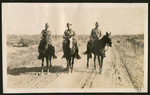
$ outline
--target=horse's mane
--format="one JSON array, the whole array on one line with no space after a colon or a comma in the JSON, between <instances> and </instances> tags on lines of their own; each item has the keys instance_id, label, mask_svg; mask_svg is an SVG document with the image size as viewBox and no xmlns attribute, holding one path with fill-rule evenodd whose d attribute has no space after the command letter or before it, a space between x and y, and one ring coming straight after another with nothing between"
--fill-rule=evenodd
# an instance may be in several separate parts
<instances>
[{"instance_id":1,"label":"horse's mane","mask_svg":"<svg viewBox=\"0 0 150 95\"><path fill-rule=\"evenodd\" d=\"M67 40L63 42L63 51L66 58L68 58L75 54L77 52L76 49L77 48L71 48L70 45L70 40ZM76 42L72 42L75 43L73 45L76 45ZM74 47L75 47L76 46L74 46Z\"/></svg>"},{"instance_id":2,"label":"horse's mane","mask_svg":"<svg viewBox=\"0 0 150 95\"><path fill-rule=\"evenodd\" d=\"M95 42L91 43L95 45L94 46L91 50L92 53L98 55L99 55L103 54L105 46L107 45L110 40L111 42L111 40L108 35L104 35L104 36L100 38L102 39L97 39L93 41Z\"/></svg>"}]
</instances>

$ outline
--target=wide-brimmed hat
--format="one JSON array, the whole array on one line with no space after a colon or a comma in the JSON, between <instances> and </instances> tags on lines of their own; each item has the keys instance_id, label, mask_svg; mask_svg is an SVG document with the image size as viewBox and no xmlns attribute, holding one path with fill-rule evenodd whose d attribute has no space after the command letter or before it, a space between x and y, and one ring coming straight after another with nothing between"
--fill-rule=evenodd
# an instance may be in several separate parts
<instances>
[{"instance_id":1,"label":"wide-brimmed hat","mask_svg":"<svg viewBox=\"0 0 150 95\"><path fill-rule=\"evenodd\" d=\"M71 23L67 23L67 26L72 25Z\"/></svg>"},{"instance_id":2,"label":"wide-brimmed hat","mask_svg":"<svg viewBox=\"0 0 150 95\"><path fill-rule=\"evenodd\" d=\"M97 22L94 24L97 26L99 26L99 23Z\"/></svg>"},{"instance_id":3,"label":"wide-brimmed hat","mask_svg":"<svg viewBox=\"0 0 150 95\"><path fill-rule=\"evenodd\" d=\"M49 27L49 24L47 23L46 22L45 27Z\"/></svg>"}]
</instances>

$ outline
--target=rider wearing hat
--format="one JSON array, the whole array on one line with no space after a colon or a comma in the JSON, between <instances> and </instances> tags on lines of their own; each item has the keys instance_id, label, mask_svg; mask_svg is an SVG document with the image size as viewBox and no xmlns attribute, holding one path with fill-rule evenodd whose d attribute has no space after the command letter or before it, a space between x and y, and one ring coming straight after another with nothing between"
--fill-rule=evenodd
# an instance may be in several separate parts
<instances>
[{"instance_id":1,"label":"rider wearing hat","mask_svg":"<svg viewBox=\"0 0 150 95\"><path fill-rule=\"evenodd\" d=\"M53 58L57 58L57 56L55 54L55 49L53 45L52 44L51 35L51 31L48 29L49 27L48 23L45 24L45 28L46 29L42 30L41 35L41 39L40 44L38 48L39 50L39 54L38 59L41 59L41 56L42 50L46 50L46 49L49 45L52 46L53 50ZM45 41L48 43L43 47L45 48L41 48L44 42Z\"/></svg>"},{"instance_id":2,"label":"rider wearing hat","mask_svg":"<svg viewBox=\"0 0 150 95\"><path fill-rule=\"evenodd\" d=\"M99 23L97 22L95 23L95 27L96 28L92 29L91 33L90 38L91 41L100 37L101 37L101 30L99 30Z\"/></svg>"},{"instance_id":3,"label":"rider wearing hat","mask_svg":"<svg viewBox=\"0 0 150 95\"><path fill-rule=\"evenodd\" d=\"M94 46L95 45L91 43L96 39L100 39L102 37L101 32L101 30L99 28L99 23L97 22L95 23L95 27L96 28L92 29L90 37L90 40L88 42L86 54L87 52L90 56L91 59L92 57L92 55L90 51Z\"/></svg>"},{"instance_id":4,"label":"rider wearing hat","mask_svg":"<svg viewBox=\"0 0 150 95\"><path fill-rule=\"evenodd\" d=\"M76 43L76 45L75 45L77 50L76 57L78 59L80 59L81 58L79 54L78 53L79 50L78 49L77 43L75 37L76 34L75 31L74 32L71 28L72 24L68 23L67 24L67 28L69 29L65 30L63 37L64 40L63 45L67 40L68 42L70 38L73 38L75 44ZM62 58L65 58L64 54Z\"/></svg>"}]
</instances>

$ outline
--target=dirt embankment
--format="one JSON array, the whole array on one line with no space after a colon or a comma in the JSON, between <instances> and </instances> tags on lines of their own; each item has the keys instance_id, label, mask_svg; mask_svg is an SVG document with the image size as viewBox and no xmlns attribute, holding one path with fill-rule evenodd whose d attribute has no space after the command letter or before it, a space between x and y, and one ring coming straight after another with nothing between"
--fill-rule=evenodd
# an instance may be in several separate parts
<instances>
[{"instance_id":1,"label":"dirt embankment","mask_svg":"<svg viewBox=\"0 0 150 95\"><path fill-rule=\"evenodd\" d=\"M120 56L120 60L122 60L122 64L123 64L130 79L130 80L135 88L141 88L145 85L143 84L144 78L144 35L129 35L125 36L120 36L112 38L114 39L114 45L116 49Z\"/></svg>"}]
</instances>

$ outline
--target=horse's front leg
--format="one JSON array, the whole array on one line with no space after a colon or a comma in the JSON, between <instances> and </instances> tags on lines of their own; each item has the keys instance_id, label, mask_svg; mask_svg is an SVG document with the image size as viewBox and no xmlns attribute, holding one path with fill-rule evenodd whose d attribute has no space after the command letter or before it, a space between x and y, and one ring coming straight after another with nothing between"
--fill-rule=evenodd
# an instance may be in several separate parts
<instances>
[{"instance_id":1,"label":"horse's front leg","mask_svg":"<svg viewBox=\"0 0 150 95\"><path fill-rule=\"evenodd\" d=\"M74 57L72 57L72 63L71 66L72 64L71 68L72 66L71 70L71 74L73 71L74 61Z\"/></svg>"},{"instance_id":2,"label":"horse's front leg","mask_svg":"<svg viewBox=\"0 0 150 95\"><path fill-rule=\"evenodd\" d=\"M96 55L94 55L94 67L96 71L96 61L95 63L96 59Z\"/></svg>"},{"instance_id":3,"label":"horse's front leg","mask_svg":"<svg viewBox=\"0 0 150 95\"><path fill-rule=\"evenodd\" d=\"M100 75L101 73L101 63L100 56L98 56L99 67Z\"/></svg>"},{"instance_id":4,"label":"horse's front leg","mask_svg":"<svg viewBox=\"0 0 150 95\"><path fill-rule=\"evenodd\" d=\"M44 56L42 59L42 68L41 75L43 75L44 63Z\"/></svg>"},{"instance_id":5,"label":"horse's front leg","mask_svg":"<svg viewBox=\"0 0 150 95\"><path fill-rule=\"evenodd\" d=\"M71 69L72 68L71 63L71 58L69 58L69 73Z\"/></svg>"},{"instance_id":6,"label":"horse's front leg","mask_svg":"<svg viewBox=\"0 0 150 95\"><path fill-rule=\"evenodd\" d=\"M87 54L87 68L89 68L89 56Z\"/></svg>"},{"instance_id":7,"label":"horse's front leg","mask_svg":"<svg viewBox=\"0 0 150 95\"><path fill-rule=\"evenodd\" d=\"M47 74L49 74L49 58L47 56L46 60L47 66Z\"/></svg>"},{"instance_id":8,"label":"horse's front leg","mask_svg":"<svg viewBox=\"0 0 150 95\"><path fill-rule=\"evenodd\" d=\"M101 59L101 64L100 69L101 67L100 71L101 70L100 72L102 72L103 60L104 56L102 54Z\"/></svg>"},{"instance_id":9,"label":"horse's front leg","mask_svg":"<svg viewBox=\"0 0 150 95\"><path fill-rule=\"evenodd\" d=\"M67 65L67 71L69 68L69 63L68 59L66 59Z\"/></svg>"},{"instance_id":10,"label":"horse's front leg","mask_svg":"<svg viewBox=\"0 0 150 95\"><path fill-rule=\"evenodd\" d=\"M51 64L51 60L52 62L51 58L52 57L49 58L50 64L50 69L52 65Z\"/></svg>"}]
</instances>

